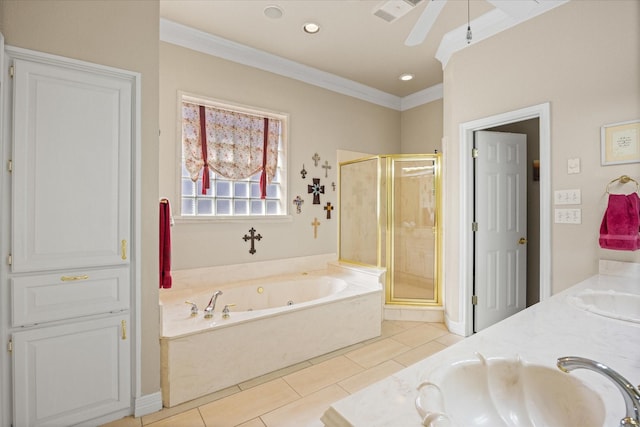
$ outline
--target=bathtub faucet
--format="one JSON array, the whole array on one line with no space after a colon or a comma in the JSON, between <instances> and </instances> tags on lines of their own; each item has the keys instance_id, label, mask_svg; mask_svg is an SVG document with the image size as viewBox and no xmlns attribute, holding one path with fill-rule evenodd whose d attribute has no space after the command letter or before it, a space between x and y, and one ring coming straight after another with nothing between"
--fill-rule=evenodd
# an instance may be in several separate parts
<instances>
[{"instance_id":1,"label":"bathtub faucet","mask_svg":"<svg viewBox=\"0 0 640 427\"><path fill-rule=\"evenodd\" d=\"M209 318L213 317L214 311L218 296L222 295L222 291L218 290L216 291L215 291L209 302L208 306L204 309L204 316L205 318Z\"/></svg>"},{"instance_id":2,"label":"bathtub faucet","mask_svg":"<svg viewBox=\"0 0 640 427\"><path fill-rule=\"evenodd\" d=\"M640 392L627 380L618 373L601 363L589 359L578 357L562 357L557 360L557 365L559 369L567 373L575 369L582 368L594 371L602 374L613 381L622 394L625 403L626 411L625 417L620 421L620 426L640 426Z\"/></svg>"}]
</instances>

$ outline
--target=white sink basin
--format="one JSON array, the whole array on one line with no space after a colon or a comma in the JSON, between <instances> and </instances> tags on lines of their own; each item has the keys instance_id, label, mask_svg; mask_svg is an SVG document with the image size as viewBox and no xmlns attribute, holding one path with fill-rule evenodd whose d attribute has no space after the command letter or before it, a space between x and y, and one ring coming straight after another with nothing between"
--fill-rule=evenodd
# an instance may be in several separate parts
<instances>
[{"instance_id":1,"label":"white sink basin","mask_svg":"<svg viewBox=\"0 0 640 427\"><path fill-rule=\"evenodd\" d=\"M597 291L588 289L568 298L577 307L599 315L631 322L640 323L640 295L609 290L605 291Z\"/></svg>"},{"instance_id":2,"label":"white sink basin","mask_svg":"<svg viewBox=\"0 0 640 427\"><path fill-rule=\"evenodd\" d=\"M429 427L470 427L474 426L497 427L600 427L604 425L605 411L604 404L600 396L575 377L566 374L555 368L525 363L519 357L505 358L486 358L476 353L476 357L446 365L434 371L419 387L419 395L416 399L416 407L423 420L423 425Z\"/></svg>"}]
</instances>

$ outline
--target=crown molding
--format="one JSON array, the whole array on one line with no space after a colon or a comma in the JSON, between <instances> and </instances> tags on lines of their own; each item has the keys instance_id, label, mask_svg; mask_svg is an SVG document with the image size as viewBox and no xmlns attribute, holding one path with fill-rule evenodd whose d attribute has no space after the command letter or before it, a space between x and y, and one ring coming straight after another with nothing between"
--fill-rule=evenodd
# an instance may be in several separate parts
<instances>
[{"instance_id":1,"label":"crown molding","mask_svg":"<svg viewBox=\"0 0 640 427\"><path fill-rule=\"evenodd\" d=\"M535 2L495 0L487 0L497 7L470 22L471 29L473 33L473 41L469 44L466 40L467 25L460 26L444 35L435 56L441 62L444 69L453 54L508 29L566 3L571 0L554 0Z\"/></svg>"},{"instance_id":2,"label":"crown molding","mask_svg":"<svg viewBox=\"0 0 640 427\"><path fill-rule=\"evenodd\" d=\"M253 67L294 79L335 92L395 110L401 111L403 98L376 89L281 57L253 48L180 24L161 18L160 23L160 40L169 43L221 58Z\"/></svg>"},{"instance_id":3,"label":"crown molding","mask_svg":"<svg viewBox=\"0 0 640 427\"><path fill-rule=\"evenodd\" d=\"M443 99L443 84L441 83L401 98L401 106L400 111L405 111L418 106L426 104L439 99Z\"/></svg>"}]
</instances>

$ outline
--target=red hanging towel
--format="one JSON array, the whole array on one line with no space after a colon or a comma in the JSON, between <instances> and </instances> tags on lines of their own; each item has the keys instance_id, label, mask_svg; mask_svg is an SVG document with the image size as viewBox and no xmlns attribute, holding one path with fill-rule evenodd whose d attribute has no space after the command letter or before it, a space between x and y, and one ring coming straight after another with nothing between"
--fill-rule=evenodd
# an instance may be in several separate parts
<instances>
[{"instance_id":1,"label":"red hanging towel","mask_svg":"<svg viewBox=\"0 0 640 427\"><path fill-rule=\"evenodd\" d=\"M601 225L599 242L601 247L607 249L634 251L640 249L640 199L637 193L632 193L627 195L621 194L610 194L607 207Z\"/></svg>"},{"instance_id":2,"label":"red hanging towel","mask_svg":"<svg viewBox=\"0 0 640 427\"><path fill-rule=\"evenodd\" d=\"M159 287L167 289L172 287L171 266L171 239L170 224L171 218L170 205L168 199L161 199L159 207Z\"/></svg>"}]
</instances>

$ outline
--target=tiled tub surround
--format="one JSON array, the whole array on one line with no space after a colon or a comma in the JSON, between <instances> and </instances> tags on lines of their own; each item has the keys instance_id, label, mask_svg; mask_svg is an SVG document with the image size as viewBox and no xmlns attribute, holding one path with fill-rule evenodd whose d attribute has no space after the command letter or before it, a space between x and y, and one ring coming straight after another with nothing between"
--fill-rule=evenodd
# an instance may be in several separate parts
<instances>
[{"instance_id":1,"label":"tiled tub surround","mask_svg":"<svg viewBox=\"0 0 640 427\"><path fill-rule=\"evenodd\" d=\"M332 405L321 418L326 427L371 427L422 426L422 421L415 406L419 384L439 367L454 361L471 358L476 351L487 357L507 357L517 355L529 363L541 365L556 369L556 359L565 356L580 356L604 363L636 385L640 382L640 324L604 317L578 308L569 302L569 297L586 289L607 290L640 294L640 264L600 261L600 273L564 291L399 372ZM578 378L599 394L604 404L605 418L601 425L612 426L618 425L626 412L622 396L613 382L601 374L582 369L567 374Z\"/></svg>"},{"instance_id":2,"label":"tiled tub surround","mask_svg":"<svg viewBox=\"0 0 640 427\"><path fill-rule=\"evenodd\" d=\"M164 407L170 407L297 363L381 335L384 272L379 270L352 268L331 262L324 270L257 279L225 285L193 286L180 287L179 282L173 289L161 291L162 336L161 341L161 381ZM204 319L203 310L216 289L223 292L217 300L214 318ZM190 307L184 300L194 301L198 306L200 312L195 316L190 316ZM236 304L231 310L229 318L222 318L222 309L227 304ZM268 307L259 305L266 299L271 300ZM290 299L294 304L286 305Z\"/></svg>"}]
</instances>

